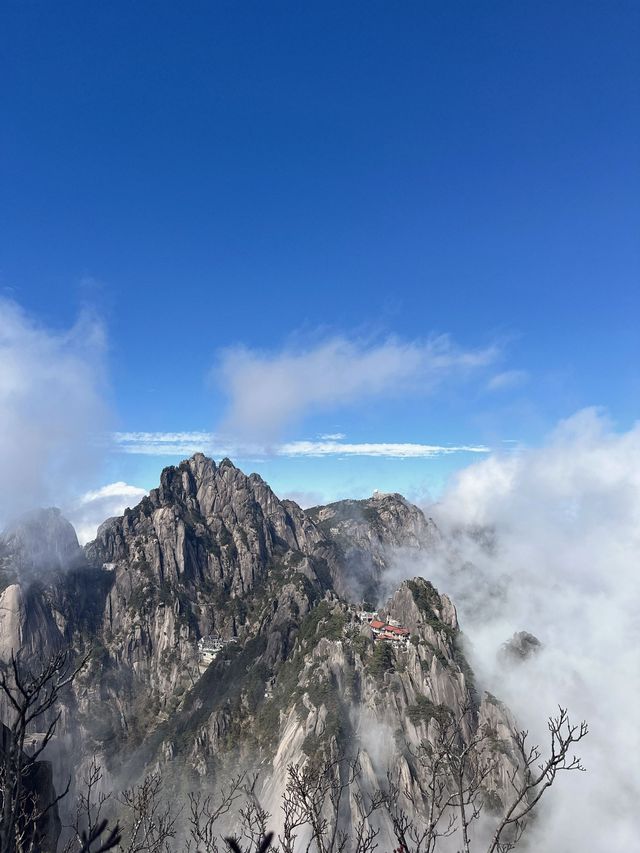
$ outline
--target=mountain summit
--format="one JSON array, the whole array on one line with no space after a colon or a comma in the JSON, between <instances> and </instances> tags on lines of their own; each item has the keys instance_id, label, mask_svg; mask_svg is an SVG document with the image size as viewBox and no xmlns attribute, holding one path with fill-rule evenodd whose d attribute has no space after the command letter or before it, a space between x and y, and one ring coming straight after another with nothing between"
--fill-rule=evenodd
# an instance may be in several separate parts
<instances>
[{"instance_id":1,"label":"mountain summit","mask_svg":"<svg viewBox=\"0 0 640 853\"><path fill-rule=\"evenodd\" d=\"M512 720L497 699L480 698L467 662L454 604L422 577L408 578L387 597L388 571L395 553L429 552L440 536L434 523L399 495L377 495L365 501L344 501L304 511L292 501L280 500L258 474L246 475L226 459L219 463L199 454L162 472L159 486L120 517L106 520L78 562L77 546L60 516L48 510L40 539L13 532L2 544L24 560L13 567L17 581L2 592L2 602L12 608L11 641L42 652L69 644L80 653L91 648L91 658L63 715L59 738L75 744L79 755L66 754L69 772L77 773L94 754L114 778L138 778L150 767L162 767L166 783L182 791L240 766L259 773L260 792L267 803L277 801L289 765L325 756L358 756L363 771L358 784L372 791L389 770L410 781L417 792L425 782L414 750L437 735L437 720L465 713L467 738L480 726L490 725L501 750L501 768L485 779L487 796L499 799L511 769L508 744ZM19 578L26 554L42 556L50 549L55 566L62 567L68 554L69 567L33 582Z\"/></svg>"}]
</instances>

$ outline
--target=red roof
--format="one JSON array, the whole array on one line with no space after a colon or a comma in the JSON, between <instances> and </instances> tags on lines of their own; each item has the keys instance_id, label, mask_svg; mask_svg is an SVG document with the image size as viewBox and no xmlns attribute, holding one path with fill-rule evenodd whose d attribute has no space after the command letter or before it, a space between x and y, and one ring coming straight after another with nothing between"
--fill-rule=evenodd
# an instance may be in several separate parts
<instances>
[{"instance_id":1,"label":"red roof","mask_svg":"<svg viewBox=\"0 0 640 853\"><path fill-rule=\"evenodd\" d=\"M374 629L381 629L385 627L385 623L381 621L377 620L372 620L370 624L370 627Z\"/></svg>"},{"instance_id":2,"label":"red roof","mask_svg":"<svg viewBox=\"0 0 640 853\"><path fill-rule=\"evenodd\" d=\"M387 625L385 628L386 631L401 636L408 636L410 633L410 631L404 628Z\"/></svg>"}]
</instances>

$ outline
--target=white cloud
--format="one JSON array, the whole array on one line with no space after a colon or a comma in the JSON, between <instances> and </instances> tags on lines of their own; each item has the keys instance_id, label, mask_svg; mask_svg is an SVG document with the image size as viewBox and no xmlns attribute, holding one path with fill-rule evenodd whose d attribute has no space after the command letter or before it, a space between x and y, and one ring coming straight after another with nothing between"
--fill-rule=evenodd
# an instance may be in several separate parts
<instances>
[{"instance_id":1,"label":"white cloud","mask_svg":"<svg viewBox=\"0 0 640 853\"><path fill-rule=\"evenodd\" d=\"M231 455L234 448L218 442L214 434L200 431L178 432L139 432L117 432L113 434L114 448L117 452L156 456L176 456L183 457L191 455L197 452L204 452L217 457Z\"/></svg>"},{"instance_id":2,"label":"white cloud","mask_svg":"<svg viewBox=\"0 0 640 853\"><path fill-rule=\"evenodd\" d=\"M267 446L254 443L226 442L212 434L203 432L163 433L148 432L114 433L115 447L121 452L133 454L182 457L198 452L204 452L216 458L227 456L238 459L261 458L274 456L287 457L357 456L399 458L428 458L456 453L486 454L491 449L484 445L436 445L417 443L348 443L334 440L312 441L300 440Z\"/></svg>"},{"instance_id":3,"label":"white cloud","mask_svg":"<svg viewBox=\"0 0 640 853\"><path fill-rule=\"evenodd\" d=\"M522 385L528 381L528 372L521 370L507 370L493 376L487 383L486 388L490 391L499 391L508 390Z\"/></svg>"},{"instance_id":4,"label":"white cloud","mask_svg":"<svg viewBox=\"0 0 640 853\"><path fill-rule=\"evenodd\" d=\"M637 838L635 819L640 792L640 771L635 757L640 747L637 711L640 694L640 586L637 578L640 549L640 423L625 433L615 433L600 412L587 409L562 423L541 449L518 450L504 457L493 456L458 473L440 505L428 507L444 531L456 536L439 557L419 566L405 554L398 563L399 574L422 572L456 600L463 628L472 642L473 663L485 686L504 699L538 741L546 745L545 719L561 702L576 718L587 718L592 732L579 748L589 772L561 778L544 802L542 817L534 832L532 848L551 853L633 849ZM525 665L505 670L495 656L496 648L518 630L531 630L544 644L543 652ZM479 525L491 529L490 546L461 531Z\"/></svg>"},{"instance_id":5,"label":"white cloud","mask_svg":"<svg viewBox=\"0 0 640 853\"><path fill-rule=\"evenodd\" d=\"M100 459L102 453L94 437L108 426L103 394L105 338L101 325L92 317L84 314L71 329L58 331L46 328L38 324L13 302L0 298L0 468L4 482L0 499L0 521L34 506L59 501L80 490L82 482Z\"/></svg>"},{"instance_id":6,"label":"white cloud","mask_svg":"<svg viewBox=\"0 0 640 853\"><path fill-rule=\"evenodd\" d=\"M110 517L122 515L126 507L133 507L148 493L145 489L119 481L85 493L81 498L66 510L66 515L75 527L79 541L83 544L93 539L100 524Z\"/></svg>"},{"instance_id":7,"label":"white cloud","mask_svg":"<svg viewBox=\"0 0 640 853\"><path fill-rule=\"evenodd\" d=\"M483 445L468 445L452 446L432 445L413 443L343 443L332 441L296 441L283 444L277 447L277 454L283 456L360 456L398 458L427 458L464 452L471 453L489 453L489 448Z\"/></svg>"},{"instance_id":8,"label":"white cloud","mask_svg":"<svg viewBox=\"0 0 640 853\"><path fill-rule=\"evenodd\" d=\"M339 432L335 433L330 433L322 434L318 437L322 440L327 441L338 441L346 439L346 434Z\"/></svg>"},{"instance_id":9,"label":"white cloud","mask_svg":"<svg viewBox=\"0 0 640 853\"><path fill-rule=\"evenodd\" d=\"M357 404L365 400L411 392L424 394L430 392L445 379L459 378L493 363L499 354L496 346L473 350L462 350L445 335L422 342L405 342L394 339L372 345L336 337L305 349L288 349L275 353L263 353L239 347L223 351L215 374L230 400L223 426L224 433L262 440L274 440L288 425L299 421L309 414Z\"/></svg>"}]
</instances>

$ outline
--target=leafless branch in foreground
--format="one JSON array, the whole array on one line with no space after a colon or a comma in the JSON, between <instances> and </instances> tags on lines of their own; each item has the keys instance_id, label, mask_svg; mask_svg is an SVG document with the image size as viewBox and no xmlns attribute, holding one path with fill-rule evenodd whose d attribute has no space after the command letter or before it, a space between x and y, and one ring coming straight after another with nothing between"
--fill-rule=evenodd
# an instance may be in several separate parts
<instances>
[{"instance_id":1,"label":"leafless branch in foreground","mask_svg":"<svg viewBox=\"0 0 640 853\"><path fill-rule=\"evenodd\" d=\"M42 849L41 827L47 816L68 793L70 782L61 793L44 802L29 789L28 781L35 778L40 757L53 738L60 716L56 708L61 692L70 686L89 658L88 654L78 660L69 650L60 650L48 658L27 662L19 651L16 655L12 650L9 662L0 661L0 692L7 702L11 717L9 726L3 730L3 745L0 768L1 817L0 824L0 853L33 853ZM36 745L27 751L25 747L27 737L38 723L44 723L46 727Z\"/></svg>"}]
</instances>

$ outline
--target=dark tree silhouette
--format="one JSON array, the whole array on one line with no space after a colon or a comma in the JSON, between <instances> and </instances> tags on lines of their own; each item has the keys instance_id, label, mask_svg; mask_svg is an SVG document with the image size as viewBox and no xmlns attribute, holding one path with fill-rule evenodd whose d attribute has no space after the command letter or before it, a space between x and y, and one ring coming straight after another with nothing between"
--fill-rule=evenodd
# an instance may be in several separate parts
<instances>
[{"instance_id":1,"label":"dark tree silhouette","mask_svg":"<svg viewBox=\"0 0 640 853\"><path fill-rule=\"evenodd\" d=\"M41 756L53 737L60 718L60 712L56 708L61 692L69 687L88 660L88 655L78 660L66 649L53 654L47 659L36 659L27 662L22 654L12 652L8 662L0 661L0 694L4 696L9 712L8 725L2 730L5 734L0 766L1 819L0 824L0 853L30 853L47 849L50 842L45 838L47 823L59 802L68 793L69 785L59 794L43 798L37 783L38 770L42 768ZM27 737L39 725L44 723L45 729L37 743L26 748Z\"/></svg>"}]
</instances>

